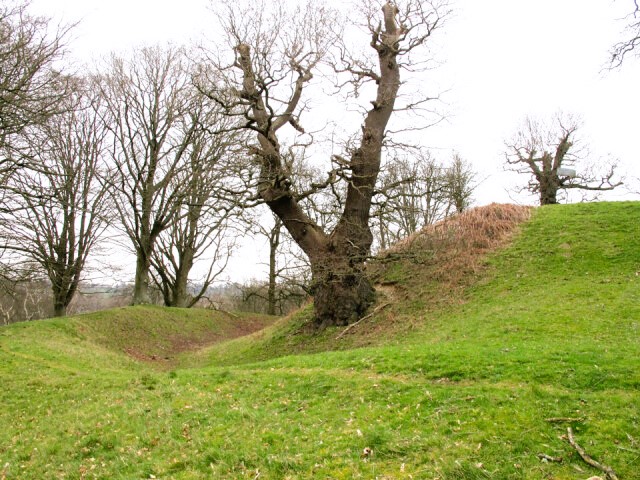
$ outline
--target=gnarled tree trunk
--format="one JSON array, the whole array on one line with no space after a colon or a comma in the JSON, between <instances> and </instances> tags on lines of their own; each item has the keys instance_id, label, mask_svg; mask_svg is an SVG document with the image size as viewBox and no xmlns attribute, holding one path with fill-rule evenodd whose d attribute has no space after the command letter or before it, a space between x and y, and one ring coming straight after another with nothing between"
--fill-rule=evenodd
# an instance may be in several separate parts
<instances>
[{"instance_id":1,"label":"gnarled tree trunk","mask_svg":"<svg viewBox=\"0 0 640 480\"><path fill-rule=\"evenodd\" d=\"M441 20L436 3L429 3L429 8L409 2L403 4L402 12L393 2L387 1L382 8L383 17L377 20L374 7L365 13L371 37L370 45L378 55L377 65L367 65L347 51L344 43L337 47L336 72L348 75L355 91L366 81L375 84L376 97L365 115L359 144L350 153L350 158L333 157L340 166L332 172L325 186L338 176L348 184L342 213L333 231L326 232L306 214L299 202L308 195L293 189L293 179L282 154L277 131L288 124L304 135L298 119L305 106L299 105L304 86L313 78L312 72L323 59L327 51L341 42L329 11L308 3L306 12L299 12L299 17L286 18L288 11L274 6L276 16L263 15L263 4L256 5L254 10L237 13L232 9L223 27L229 39L235 43L236 59L234 65L242 80L241 88L219 88L226 83L212 79L209 96L225 107L228 115L236 117L243 127L256 135L257 144L249 147L260 169L258 194L281 221L294 240L308 257L311 265L316 327L345 325L357 321L374 302L375 292L366 274L366 261L369 255L373 237L369 224L371 205L380 168L383 144L388 123L393 112L400 85L399 57L424 44ZM225 77L227 84L237 84L237 79L226 66L215 61L218 67L217 74ZM283 100L283 91L291 93Z\"/></svg>"},{"instance_id":2,"label":"gnarled tree trunk","mask_svg":"<svg viewBox=\"0 0 640 480\"><path fill-rule=\"evenodd\" d=\"M538 176L540 200L540 205L558 204L557 195L560 185L560 181L557 175L553 170L548 169L540 172Z\"/></svg>"},{"instance_id":3,"label":"gnarled tree trunk","mask_svg":"<svg viewBox=\"0 0 640 480\"><path fill-rule=\"evenodd\" d=\"M237 47L239 58L238 64L243 74L243 89L241 96L251 101L252 113L257 125L259 146L257 157L262 167L259 193L271 209L281 220L293 238L309 257L311 263L316 326L321 327L348 324L358 320L375 300L374 289L366 276L365 261L369 255L373 237L369 225L370 208L381 160L381 154L385 130L392 113L400 82L400 74L396 59L398 52L398 39L402 32L395 20L395 7L388 3L383 7L386 31L375 34L372 43L378 54L380 72L376 79L377 87L376 99L365 117L361 142L350 158L350 175L345 206L337 226L331 234L325 234L302 210L293 191L282 157L276 133L283 125L294 120L292 114L300 98L303 86L311 77L310 70L296 64L295 69L298 73L295 89L285 113L275 119L269 116L266 102L257 86L249 45L243 43Z\"/></svg>"}]
</instances>

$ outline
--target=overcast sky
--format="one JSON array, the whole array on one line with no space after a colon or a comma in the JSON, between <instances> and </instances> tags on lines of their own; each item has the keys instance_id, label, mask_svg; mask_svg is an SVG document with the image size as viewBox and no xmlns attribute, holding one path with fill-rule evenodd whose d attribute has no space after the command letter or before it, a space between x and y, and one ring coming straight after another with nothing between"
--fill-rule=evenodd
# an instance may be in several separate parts
<instances>
[{"instance_id":1,"label":"overcast sky","mask_svg":"<svg viewBox=\"0 0 640 480\"><path fill-rule=\"evenodd\" d=\"M485 180L476 195L479 205L494 201L510 201L503 183L512 184L518 177L503 174L503 141L511 136L526 115L536 115L546 119L558 110L579 115L585 123L582 132L595 157L611 155L619 159L630 175L640 175L638 136L640 104L640 61L631 57L621 69L612 71L605 70L608 49L619 39L624 22L619 20L632 10L632 0L547 0L525 1L503 0L459 0L453 3L454 15L436 38L439 47L436 58L442 65L424 78L430 89L445 91L440 109L447 114L447 121L425 133L424 142L446 156L455 149L473 163ZM213 16L209 9L210 0L33 0L34 8L65 22L80 22L75 30L71 48L76 57L87 62L98 59L113 51L123 51L134 46L170 41L180 43L215 37ZM518 201L534 200L518 197Z\"/></svg>"},{"instance_id":2,"label":"overcast sky","mask_svg":"<svg viewBox=\"0 0 640 480\"><path fill-rule=\"evenodd\" d=\"M476 194L476 204L516 200L525 203L535 203L535 199L510 195L507 190L519 177L503 172L504 140L511 136L527 114L547 119L559 110L580 116L584 125L581 132L595 158L611 155L616 158L629 176L640 176L640 136L638 131L640 106L640 59L629 58L620 70L606 71L609 48L621 37L624 22L620 19L633 10L633 0L459 0L452 3L455 14L437 36L439 68L424 77L429 87L445 91L440 109L447 113L446 121L424 133L423 143L433 148L445 160L454 149L473 164L483 181ZM33 0L33 8L66 22L80 21L71 46L74 55L82 61L90 62L113 51L122 51L134 46L170 41L180 43L215 37L213 14L208 10L209 0ZM608 197L613 199L640 197L620 191Z\"/></svg>"}]
</instances>

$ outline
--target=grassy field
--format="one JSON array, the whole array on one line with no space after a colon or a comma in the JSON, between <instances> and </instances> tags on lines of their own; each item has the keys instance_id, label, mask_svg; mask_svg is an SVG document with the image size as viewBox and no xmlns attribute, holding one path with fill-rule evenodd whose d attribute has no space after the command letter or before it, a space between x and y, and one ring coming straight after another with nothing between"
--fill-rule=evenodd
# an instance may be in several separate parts
<instances>
[{"instance_id":1,"label":"grassy field","mask_svg":"<svg viewBox=\"0 0 640 480\"><path fill-rule=\"evenodd\" d=\"M518 230L497 228L505 210L493 208L491 215L473 216L465 228L455 223L428 232L385 254L370 266L381 291L377 312L352 329L307 330L310 307L287 319L144 307L130 308L70 318L13 325L0 329L0 479L218 479L585 479L606 474L584 462L565 438L570 426L577 442L595 460L614 469L620 479L640 479L640 202L548 206L536 210ZM541 461L541 453L560 461Z\"/></svg>"}]
</instances>

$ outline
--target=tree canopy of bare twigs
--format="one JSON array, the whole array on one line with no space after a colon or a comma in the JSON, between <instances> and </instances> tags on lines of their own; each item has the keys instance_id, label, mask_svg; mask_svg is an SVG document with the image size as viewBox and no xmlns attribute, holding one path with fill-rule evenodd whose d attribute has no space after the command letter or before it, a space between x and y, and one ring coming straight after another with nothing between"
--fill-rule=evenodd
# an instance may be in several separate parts
<instances>
[{"instance_id":1,"label":"tree canopy of bare twigs","mask_svg":"<svg viewBox=\"0 0 640 480\"><path fill-rule=\"evenodd\" d=\"M621 66L625 60L631 55L639 56L638 48L640 47L640 5L637 0L632 0L633 6L633 10L626 18L627 23L624 32L624 39L615 44L610 51L610 68L617 68Z\"/></svg>"},{"instance_id":2,"label":"tree canopy of bare twigs","mask_svg":"<svg viewBox=\"0 0 640 480\"><path fill-rule=\"evenodd\" d=\"M531 118L526 119L523 126L512 139L505 142L506 149L505 153L507 169L523 175L529 175L528 184L520 189L538 195L541 205L555 204L559 202L559 192L574 189L595 192L611 190L623 184L616 173L617 163L605 160L595 163L585 158L588 153L585 145L581 145L576 136L581 124L572 116L557 114L552 123L548 124Z\"/></svg>"},{"instance_id":3,"label":"tree canopy of bare twigs","mask_svg":"<svg viewBox=\"0 0 640 480\"><path fill-rule=\"evenodd\" d=\"M105 197L105 188L99 178L104 169L103 159L105 138L105 131L95 111L96 99L82 90L83 86L78 82L79 92L68 97L64 113L53 115L41 124L24 127L20 134L22 146L20 155L28 157L23 167L12 175L7 184L10 201L3 226L2 238L7 242L6 247L18 257L27 259L28 264L35 264L51 283L54 315L63 317L78 288L88 258L109 222L109 207Z\"/></svg>"},{"instance_id":4,"label":"tree canopy of bare twigs","mask_svg":"<svg viewBox=\"0 0 640 480\"><path fill-rule=\"evenodd\" d=\"M12 139L28 126L41 123L64 107L62 101L70 93L69 78L56 69L56 64L63 56L66 38L71 27L62 27L55 30L49 29L49 19L29 14L29 1L4 1L0 6L0 146L3 152L0 158L0 184L20 164L13 150L19 147Z\"/></svg>"},{"instance_id":5,"label":"tree canopy of bare twigs","mask_svg":"<svg viewBox=\"0 0 640 480\"><path fill-rule=\"evenodd\" d=\"M473 199L473 193L478 185L477 180L477 174L473 169L472 164L463 158L456 151L453 155L452 162L445 171L445 183L449 202L457 214L467 210L471 206Z\"/></svg>"},{"instance_id":6,"label":"tree canopy of bare twigs","mask_svg":"<svg viewBox=\"0 0 640 480\"><path fill-rule=\"evenodd\" d=\"M185 165L172 180L175 190L182 190L182 202L174 212L174 217L165 231L158 236L158 244L152 257L152 274L154 282L162 293L165 306L191 307L200 300L214 281L224 271L238 236L233 227L237 204L242 201L241 192L236 191L237 197L233 198L225 189L229 176L228 167L234 152L234 144L242 140L240 136L225 126L229 119L221 116L217 110L217 106L199 102L192 114L202 125L211 126L228 132L210 136L203 128L194 133L188 146ZM204 259L206 255L207 269L197 283L197 290L194 282L189 282L189 275L197 259Z\"/></svg>"},{"instance_id":7,"label":"tree canopy of bare twigs","mask_svg":"<svg viewBox=\"0 0 640 480\"><path fill-rule=\"evenodd\" d=\"M443 219L455 213L460 213L470 207L472 194L476 186L475 180L476 174L469 163L458 154L454 153L450 164L438 161L427 152L419 152L414 157L402 156L394 158L381 173L380 185L374 199L373 220L379 248L383 250L420 229Z\"/></svg>"},{"instance_id":8,"label":"tree canopy of bare twigs","mask_svg":"<svg viewBox=\"0 0 640 480\"><path fill-rule=\"evenodd\" d=\"M411 55L425 46L448 12L445 2L409 0L393 3L363 2L360 11L372 55L360 55L349 47L348 36L363 33L357 25L349 25L344 31L339 14L319 2L310 2L294 8L284 1L266 3L258 0L253 2L239 2L218 11L224 40L235 57L230 61L222 54L212 53L209 58L217 73L217 79L198 78L201 90L224 108L227 114L241 120L243 127L254 135L249 151L260 171L257 190L261 198L279 218L294 240L307 255L311 265L316 326L344 325L358 320L375 300L374 290L364 270L373 238L369 223L371 206L381 162L383 147L388 138L388 123L397 107L396 102L401 85L401 71L420 68ZM337 178L346 183L340 216L334 228L327 232L304 211L300 200L308 197L293 180L284 159L283 141L290 137L306 135L302 115L310 108L308 91L315 76L327 65L336 74L335 83L353 92L366 91L373 94L359 130L344 155L333 155L333 167L324 182L314 185L314 191L333 184Z\"/></svg>"}]
</instances>

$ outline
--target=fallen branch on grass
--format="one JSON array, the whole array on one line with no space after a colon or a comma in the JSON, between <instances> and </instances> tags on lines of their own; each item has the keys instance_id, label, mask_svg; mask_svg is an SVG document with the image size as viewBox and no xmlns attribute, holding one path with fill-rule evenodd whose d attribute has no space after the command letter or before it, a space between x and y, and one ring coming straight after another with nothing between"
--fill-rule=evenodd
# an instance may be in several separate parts
<instances>
[{"instance_id":1,"label":"fallen branch on grass","mask_svg":"<svg viewBox=\"0 0 640 480\"><path fill-rule=\"evenodd\" d=\"M553 417L545 419L546 422L553 423L581 423L585 421L584 417L575 418L569 417Z\"/></svg>"},{"instance_id":2,"label":"fallen branch on grass","mask_svg":"<svg viewBox=\"0 0 640 480\"><path fill-rule=\"evenodd\" d=\"M222 313L235 319L239 319L240 317L240 316L228 311L221 309L216 309L214 310Z\"/></svg>"},{"instance_id":3,"label":"fallen branch on grass","mask_svg":"<svg viewBox=\"0 0 640 480\"><path fill-rule=\"evenodd\" d=\"M540 460L548 462L560 463L564 462L562 457L555 457L542 453L540 453L536 455Z\"/></svg>"},{"instance_id":4,"label":"fallen branch on grass","mask_svg":"<svg viewBox=\"0 0 640 480\"><path fill-rule=\"evenodd\" d=\"M567 427L567 440L569 443L586 463L595 468L606 474L607 480L619 480L616 474L612 468L608 466L601 464L588 455L585 451L575 440L571 427Z\"/></svg>"},{"instance_id":5,"label":"fallen branch on grass","mask_svg":"<svg viewBox=\"0 0 640 480\"><path fill-rule=\"evenodd\" d=\"M375 308L374 311L369 314L366 315L354 323L350 325L336 337L336 341L337 340L341 338L350 330L365 320L372 317L374 315L383 309L390 305L390 303L386 303Z\"/></svg>"}]
</instances>

